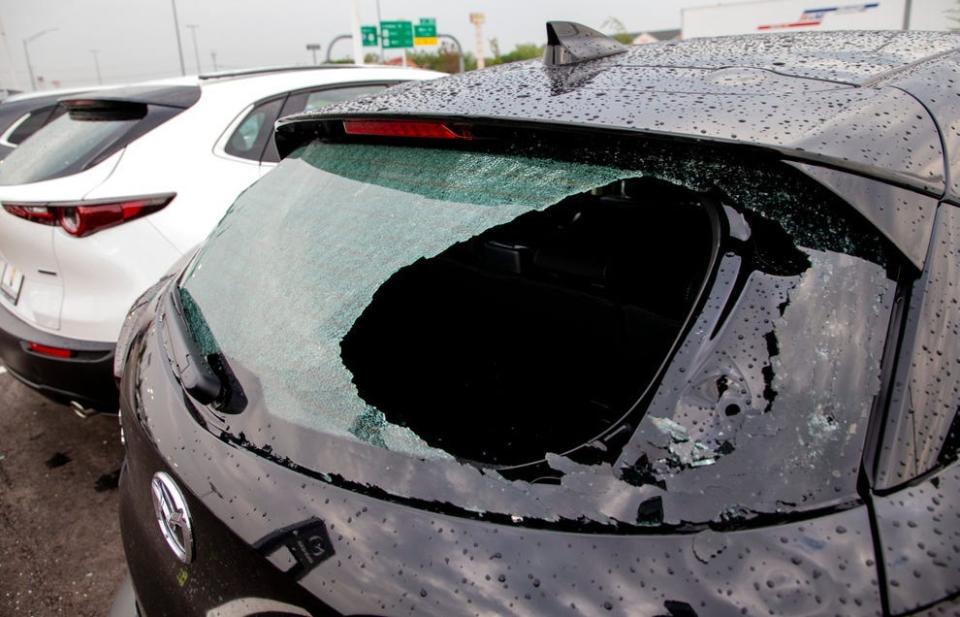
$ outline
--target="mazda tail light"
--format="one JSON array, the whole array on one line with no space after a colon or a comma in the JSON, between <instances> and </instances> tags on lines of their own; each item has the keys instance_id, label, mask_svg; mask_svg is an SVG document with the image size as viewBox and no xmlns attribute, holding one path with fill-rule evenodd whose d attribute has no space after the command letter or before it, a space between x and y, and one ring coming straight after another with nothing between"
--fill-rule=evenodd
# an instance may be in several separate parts
<instances>
[{"instance_id":1,"label":"mazda tail light","mask_svg":"<svg viewBox=\"0 0 960 617\"><path fill-rule=\"evenodd\" d=\"M48 202L38 203L16 202L3 202L2 206L7 213L32 222L62 227L68 234L78 237L88 236L99 231L125 223L158 211L171 202L175 194L158 195L111 199L87 200L71 202Z\"/></svg>"}]
</instances>

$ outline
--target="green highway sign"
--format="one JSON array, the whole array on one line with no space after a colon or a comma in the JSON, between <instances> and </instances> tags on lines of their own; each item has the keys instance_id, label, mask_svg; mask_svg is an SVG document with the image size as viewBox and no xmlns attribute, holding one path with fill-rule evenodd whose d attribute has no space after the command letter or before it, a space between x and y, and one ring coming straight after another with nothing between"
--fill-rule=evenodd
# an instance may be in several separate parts
<instances>
[{"instance_id":1,"label":"green highway sign","mask_svg":"<svg viewBox=\"0 0 960 617\"><path fill-rule=\"evenodd\" d=\"M376 47L378 44L378 35L376 26L360 26L362 45L365 47Z\"/></svg>"},{"instance_id":2,"label":"green highway sign","mask_svg":"<svg viewBox=\"0 0 960 617\"><path fill-rule=\"evenodd\" d=\"M414 26L414 44L417 46L434 46L438 44L436 18L421 18L419 23Z\"/></svg>"},{"instance_id":3,"label":"green highway sign","mask_svg":"<svg viewBox=\"0 0 960 617\"><path fill-rule=\"evenodd\" d=\"M383 49L393 49L410 48L414 46L413 23L409 21L381 21L381 33Z\"/></svg>"}]
</instances>

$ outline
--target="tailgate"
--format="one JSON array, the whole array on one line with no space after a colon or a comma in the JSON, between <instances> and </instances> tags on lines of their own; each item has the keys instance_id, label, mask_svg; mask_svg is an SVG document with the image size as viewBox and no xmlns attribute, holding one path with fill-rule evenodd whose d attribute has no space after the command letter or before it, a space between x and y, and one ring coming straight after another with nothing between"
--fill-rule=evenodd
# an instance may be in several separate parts
<instances>
[{"instance_id":1,"label":"tailgate","mask_svg":"<svg viewBox=\"0 0 960 617\"><path fill-rule=\"evenodd\" d=\"M63 289L58 262L53 249L54 234L63 232L60 228L23 219L10 213L5 209L0 209L0 275L5 283L0 294L0 305L9 310L22 320L43 330L54 331L59 329ZM0 204L35 203L81 199L108 178L122 155L118 152L106 160L82 173L31 184L15 186L0 186Z\"/></svg>"}]
</instances>

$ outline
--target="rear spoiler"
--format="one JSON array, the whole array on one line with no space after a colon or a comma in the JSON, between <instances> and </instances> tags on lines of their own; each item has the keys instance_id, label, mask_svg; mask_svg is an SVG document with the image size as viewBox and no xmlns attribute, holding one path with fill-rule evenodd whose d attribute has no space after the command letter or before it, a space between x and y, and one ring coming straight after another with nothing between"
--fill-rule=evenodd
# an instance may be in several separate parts
<instances>
[{"instance_id":1,"label":"rear spoiler","mask_svg":"<svg viewBox=\"0 0 960 617\"><path fill-rule=\"evenodd\" d=\"M201 93L201 87L194 85L184 86L140 86L116 88L82 94L78 94L61 98L59 102L71 111L90 110L104 111L152 105L176 108L180 110L189 108L199 100Z\"/></svg>"}]
</instances>

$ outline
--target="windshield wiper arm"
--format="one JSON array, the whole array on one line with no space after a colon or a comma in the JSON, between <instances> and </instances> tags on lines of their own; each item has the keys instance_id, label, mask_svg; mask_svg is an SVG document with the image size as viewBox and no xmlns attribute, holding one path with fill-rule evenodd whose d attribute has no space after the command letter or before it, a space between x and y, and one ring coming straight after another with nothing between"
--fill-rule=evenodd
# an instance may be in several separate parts
<instances>
[{"instance_id":1,"label":"windshield wiper arm","mask_svg":"<svg viewBox=\"0 0 960 617\"><path fill-rule=\"evenodd\" d=\"M188 394L202 404L210 404L219 400L224 392L223 383L209 364L198 343L192 335L183 311L178 287L174 286L166 296L164 303L164 322L169 335L171 360L177 377Z\"/></svg>"}]
</instances>

